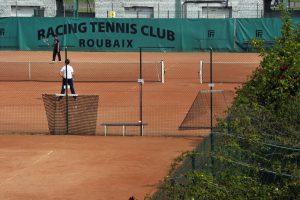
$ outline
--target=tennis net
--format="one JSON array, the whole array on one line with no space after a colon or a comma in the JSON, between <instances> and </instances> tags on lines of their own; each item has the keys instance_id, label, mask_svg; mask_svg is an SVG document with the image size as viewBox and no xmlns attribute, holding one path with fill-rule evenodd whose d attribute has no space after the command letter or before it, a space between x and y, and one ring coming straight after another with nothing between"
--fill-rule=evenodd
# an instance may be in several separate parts
<instances>
[{"instance_id":1,"label":"tennis net","mask_svg":"<svg viewBox=\"0 0 300 200\"><path fill-rule=\"evenodd\" d=\"M136 82L140 77L140 62L130 61L96 61L92 62L73 62L70 64L74 69L76 81L83 82ZM61 77L59 75L60 70L64 64L63 62L57 62L53 63L49 62L13 61L0 61L0 81L48 81L50 82L61 81ZM145 82L164 82L164 61L142 61L142 76Z\"/></svg>"},{"instance_id":2,"label":"tennis net","mask_svg":"<svg viewBox=\"0 0 300 200\"><path fill-rule=\"evenodd\" d=\"M214 83L242 83L246 82L256 68L258 68L260 64L259 62L213 62L212 65L212 78ZM210 62L206 62L200 61L199 79L200 83L209 83L210 81L210 72L211 64Z\"/></svg>"},{"instance_id":3,"label":"tennis net","mask_svg":"<svg viewBox=\"0 0 300 200\"><path fill-rule=\"evenodd\" d=\"M198 92L198 93L186 115L184 119L179 127L179 130L190 130L205 129L215 127L218 119L225 117L227 110L231 105L235 95L234 91L214 90L202 90ZM213 124L211 124L211 119L212 121Z\"/></svg>"}]
</instances>

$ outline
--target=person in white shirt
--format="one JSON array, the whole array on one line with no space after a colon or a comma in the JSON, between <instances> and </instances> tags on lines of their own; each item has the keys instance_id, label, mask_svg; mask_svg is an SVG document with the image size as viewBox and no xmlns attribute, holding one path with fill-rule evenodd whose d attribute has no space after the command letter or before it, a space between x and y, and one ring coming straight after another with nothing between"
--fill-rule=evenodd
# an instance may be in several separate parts
<instances>
[{"instance_id":1,"label":"person in white shirt","mask_svg":"<svg viewBox=\"0 0 300 200\"><path fill-rule=\"evenodd\" d=\"M61 94L64 94L66 89L67 83L69 87L70 85L70 89L72 94L76 94L74 88L73 80L74 74L74 70L72 66L70 65L70 61L71 60L67 59L65 61L65 66L62 67L59 74L62 78L62 83ZM75 101L76 100L76 96L74 96ZM63 98L62 97L61 95L59 99Z\"/></svg>"}]
</instances>

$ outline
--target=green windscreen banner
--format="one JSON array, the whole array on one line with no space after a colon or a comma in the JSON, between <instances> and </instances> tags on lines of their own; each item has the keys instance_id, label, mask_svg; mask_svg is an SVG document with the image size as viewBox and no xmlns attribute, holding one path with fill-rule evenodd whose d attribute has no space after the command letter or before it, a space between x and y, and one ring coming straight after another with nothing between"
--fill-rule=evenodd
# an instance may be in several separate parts
<instances>
[{"instance_id":1,"label":"green windscreen banner","mask_svg":"<svg viewBox=\"0 0 300 200\"><path fill-rule=\"evenodd\" d=\"M0 50L4 49L13 50L19 50L19 40L18 42L19 34L19 28L18 20L11 18L0 18Z\"/></svg>"},{"instance_id":2,"label":"green windscreen banner","mask_svg":"<svg viewBox=\"0 0 300 200\"><path fill-rule=\"evenodd\" d=\"M158 47L153 49L149 48L149 51L175 51L179 52L206 51L211 48L217 51L242 51L246 50L245 44L250 40L254 38L259 38L268 41L275 41L280 34L281 19L114 19L92 18L15 18L0 18L0 50L51 50L53 45L54 37L57 34L62 47L67 47L71 50L78 51L125 51L123 52L139 51L139 47ZM295 19L293 22L298 25L299 20Z\"/></svg>"},{"instance_id":3,"label":"green windscreen banner","mask_svg":"<svg viewBox=\"0 0 300 200\"><path fill-rule=\"evenodd\" d=\"M281 32L281 20L277 18L267 18L265 19L237 19L236 24L237 22L236 29L236 45L241 48L244 48L249 45L250 40L255 38L258 39L263 40L268 44L272 45L275 42L276 38L280 36Z\"/></svg>"},{"instance_id":4,"label":"green windscreen banner","mask_svg":"<svg viewBox=\"0 0 300 200\"><path fill-rule=\"evenodd\" d=\"M0 29L4 30L0 40L1 41L0 48L4 49L8 48L24 50L46 50L50 48L53 43L54 37L57 34L62 46L78 51L138 51L140 47L158 47L157 51L194 51L214 48L226 51L230 51L234 47L233 34L233 20L190 20L184 19L180 20L176 19L110 19L88 18L6 18L0 20ZM7 40L10 36L14 40ZM171 49L163 47L173 47Z\"/></svg>"},{"instance_id":5,"label":"green windscreen banner","mask_svg":"<svg viewBox=\"0 0 300 200\"><path fill-rule=\"evenodd\" d=\"M247 45L249 48L249 44L250 40L255 39L263 40L265 44L265 46L272 46L275 42L277 38L281 36L281 32L282 22L280 18L267 18L263 19L236 19L236 31L235 38L236 36L235 42L236 46L235 49L247 49ZM300 22L300 18L293 18L292 22L294 27L298 26Z\"/></svg>"}]
</instances>

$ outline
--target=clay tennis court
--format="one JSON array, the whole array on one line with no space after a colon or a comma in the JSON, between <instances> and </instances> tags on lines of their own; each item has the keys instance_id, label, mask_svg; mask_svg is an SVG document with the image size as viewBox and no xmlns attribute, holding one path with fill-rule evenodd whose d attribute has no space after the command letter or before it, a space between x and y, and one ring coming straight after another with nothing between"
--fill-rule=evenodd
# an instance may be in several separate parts
<instances>
[{"instance_id":1,"label":"clay tennis court","mask_svg":"<svg viewBox=\"0 0 300 200\"><path fill-rule=\"evenodd\" d=\"M144 137L139 136L139 129L134 127L128 129L128 136L123 138L120 127L110 128L108 137L104 137L104 127L99 124L106 122L137 122L139 114L139 84L135 82L121 82L93 81L75 82L76 92L80 95L99 95L99 103L96 136L57 136L49 135L47 120L41 94L54 94L59 93L61 85L60 81L26 81L22 80L27 71L22 66L17 67L12 63L0 68L3 80L0 85L0 92L2 97L0 101L0 134L0 155L2 161L0 165L0 199L127 199L133 195L142 200L146 194L152 194L159 182L166 175L172 160L183 152L194 148L208 133L207 129L195 130L178 130L200 90L209 90L208 84L199 84L199 60L209 62L209 53L145 53L142 59L148 61L156 61L165 60L165 83L155 82L146 82L143 86L143 121L149 124L145 129ZM42 62L41 71L37 69L38 76L58 76L58 70L61 64L48 64L52 52L21 52L1 51L0 61ZM76 62L85 62L106 60L139 61L139 53L68 52L68 56L74 64L74 70L79 74L87 71L84 64L76 66ZM258 54L214 53L213 61L228 62L259 62ZM215 76L246 77L250 75L248 70L222 70ZM241 84L235 83L219 83L214 86L215 90L233 91ZM101 70L94 68L89 76L101 74ZM8 69L9 75L4 76ZM16 80L7 80L12 77ZM204 119L208 117L206 112ZM223 107L218 109L227 109Z\"/></svg>"},{"instance_id":2,"label":"clay tennis court","mask_svg":"<svg viewBox=\"0 0 300 200\"><path fill-rule=\"evenodd\" d=\"M172 160L183 151L191 150L201 140L198 138L177 138L155 137L103 137L95 136L91 137L77 136L0 136L0 155L1 159L0 168L0 199L9 199L18 200L29 199L33 200L48 199L59 199L63 200L68 199L127 199L131 196L135 196L139 199L143 199L146 195L154 192L160 180L167 175Z\"/></svg>"}]
</instances>

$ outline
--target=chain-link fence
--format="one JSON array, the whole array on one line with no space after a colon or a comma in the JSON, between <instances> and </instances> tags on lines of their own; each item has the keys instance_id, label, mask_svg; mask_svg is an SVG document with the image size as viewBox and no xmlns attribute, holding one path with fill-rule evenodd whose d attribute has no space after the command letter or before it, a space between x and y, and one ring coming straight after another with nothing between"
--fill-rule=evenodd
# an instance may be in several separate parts
<instances>
[{"instance_id":1,"label":"chain-link fence","mask_svg":"<svg viewBox=\"0 0 300 200\"><path fill-rule=\"evenodd\" d=\"M160 19L167 18L189 18L193 19L210 18L251 18L274 17L280 17L279 6L284 2L275 0L263 2L254 2L236 3L224 0L225 1L207 1L203 2L191 1L182 1L180 4L175 2L158 2L132 3L89 1L79 1L77 6L73 1L56 1L56 5L54 4L48 6L43 3L31 4L27 5L16 1L11 3L11 8L4 8L0 14L3 17L63 17L112 18L156 18ZM299 9L300 5L299 1L295 0L289 0L285 6L291 11L291 15L296 17L300 15ZM11 9L10 13L5 9Z\"/></svg>"},{"instance_id":2,"label":"chain-link fence","mask_svg":"<svg viewBox=\"0 0 300 200\"><path fill-rule=\"evenodd\" d=\"M210 114L211 110L210 95L208 84L201 84L199 80L199 72L200 60L210 61L210 53L176 53L142 52L142 60L139 52L127 53L117 52L113 53L101 52L75 52L69 51L68 56L74 69L73 81L79 104L83 103L81 97L91 95L97 95L99 99L97 110L97 118L95 126L95 134L103 136L107 127L106 135L123 135L123 126L106 127L102 124L135 124L145 122L144 135L173 135L177 136L206 135L210 128ZM0 62L1 80L0 89L2 96L0 100L0 133L5 134L50 134L49 121L41 94L59 95L62 87L61 79L59 75L60 69L64 66L63 62L52 62L52 52L3 51ZM213 97L213 125L217 118L225 115L225 111L229 107L234 96L234 85L229 85L223 88L224 84L216 85ZM251 62L260 58L255 54L239 54L235 57L230 57L226 54L218 53L214 55L214 61L240 61ZM140 126L126 127L126 135L140 135ZM223 76L225 77L232 72L224 67ZM239 74L237 69L234 76L246 76L243 72ZM73 98L69 97L71 102L69 106L73 106ZM140 75L140 67L142 71L142 81ZM76 111L71 107L70 112ZM63 106L59 104L57 109ZM81 124L80 120L75 123Z\"/></svg>"},{"instance_id":3,"label":"chain-link fence","mask_svg":"<svg viewBox=\"0 0 300 200\"><path fill-rule=\"evenodd\" d=\"M247 196L249 198L256 193L256 197L261 198L272 199L278 197L286 199L297 199L299 196L299 191L300 169L299 159L300 157L300 150L297 146L299 143L299 138L294 138L293 145L288 145L272 141L266 138L261 142L255 142L249 138L241 137L236 134L228 133L214 132L202 141L194 151L187 154L183 154L183 161L177 169L158 187L158 191L150 199L168 200L166 199L187 199L192 197L196 199L201 199L206 198L210 199L243 198ZM284 183L288 183L289 187L283 188ZM249 183L249 187L245 188L247 191L242 190ZM259 190L265 191L259 195ZM253 194L247 195L248 191Z\"/></svg>"}]
</instances>

